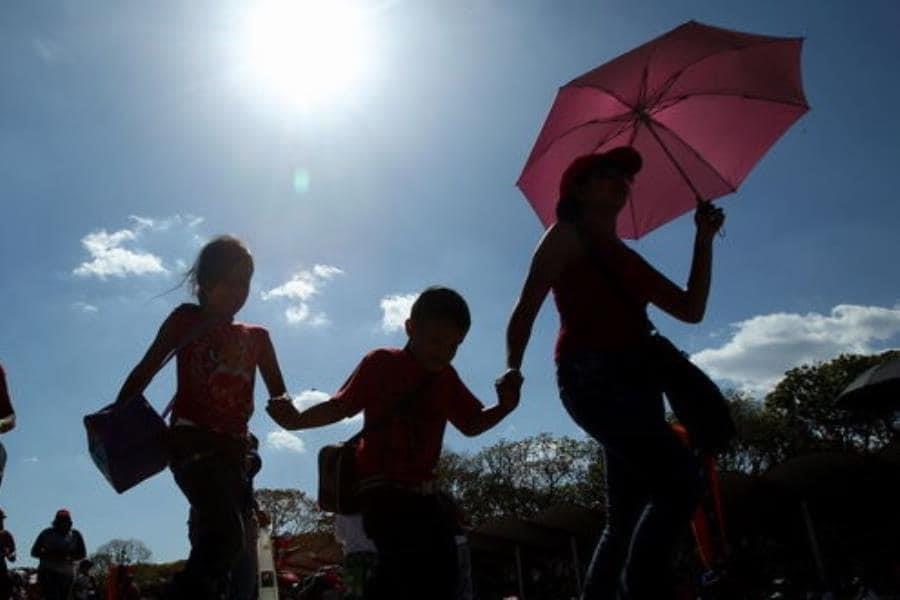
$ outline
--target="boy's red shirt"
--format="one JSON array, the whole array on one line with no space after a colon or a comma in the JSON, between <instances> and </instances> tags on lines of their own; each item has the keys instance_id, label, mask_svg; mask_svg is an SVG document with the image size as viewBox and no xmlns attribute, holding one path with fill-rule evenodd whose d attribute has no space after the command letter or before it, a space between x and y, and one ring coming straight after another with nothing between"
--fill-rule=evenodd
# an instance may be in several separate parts
<instances>
[{"instance_id":1,"label":"boy's red shirt","mask_svg":"<svg viewBox=\"0 0 900 600\"><path fill-rule=\"evenodd\" d=\"M424 394L416 399L409 409L393 416L384 426L364 434L357 448L357 468L361 477L379 476L392 481L411 484L432 480L442 447L444 431L448 421L459 429L482 413L483 405L466 387L453 367L449 366L436 374L426 371L407 350L400 349L378 349L367 354L347 381L334 396L335 401L348 403L351 416L362 411L366 425L381 422L385 414L390 412L394 404L422 386L428 377L433 377Z\"/></svg>"}]
</instances>

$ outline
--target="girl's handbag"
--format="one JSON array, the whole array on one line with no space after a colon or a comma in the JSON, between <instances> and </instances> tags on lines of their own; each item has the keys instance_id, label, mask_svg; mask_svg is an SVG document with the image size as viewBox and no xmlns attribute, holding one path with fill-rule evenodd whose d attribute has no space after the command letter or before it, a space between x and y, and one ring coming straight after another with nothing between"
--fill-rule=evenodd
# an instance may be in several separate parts
<instances>
[{"instance_id":1,"label":"girl's handbag","mask_svg":"<svg viewBox=\"0 0 900 600\"><path fill-rule=\"evenodd\" d=\"M429 376L425 381L395 404L393 408L378 421L364 426L358 433L342 443L323 446L318 453L318 468L319 476L317 501L320 509L339 514L354 514L360 512L360 506L358 494L359 478L355 463L355 456L358 441L367 433L383 428L395 416L402 414L413 405L416 399L423 396L434 378Z\"/></svg>"},{"instance_id":2,"label":"girl's handbag","mask_svg":"<svg viewBox=\"0 0 900 600\"><path fill-rule=\"evenodd\" d=\"M89 451L95 465L118 493L122 493L166 468L169 460L168 443L168 429L165 420L173 406L174 400L170 401L162 415L158 414L144 396L140 395L125 401L111 404L94 413L85 416L83 420L86 431ZM180 350L196 339L212 325L213 321L204 321L193 328L180 345L170 352L160 368L170 361Z\"/></svg>"},{"instance_id":3,"label":"girl's handbag","mask_svg":"<svg viewBox=\"0 0 900 600\"><path fill-rule=\"evenodd\" d=\"M84 417L90 454L95 464L116 491L121 494L151 476L163 470L168 464L167 435L168 429L164 420L168 413L168 407L161 417L143 395L125 402L111 404L94 413Z\"/></svg>"}]
</instances>

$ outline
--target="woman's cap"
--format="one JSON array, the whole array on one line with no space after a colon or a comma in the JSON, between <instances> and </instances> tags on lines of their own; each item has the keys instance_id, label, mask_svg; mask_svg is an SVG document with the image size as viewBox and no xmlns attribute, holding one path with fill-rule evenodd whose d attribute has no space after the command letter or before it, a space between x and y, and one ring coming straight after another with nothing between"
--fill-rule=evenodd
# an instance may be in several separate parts
<instances>
[{"instance_id":1,"label":"woman's cap","mask_svg":"<svg viewBox=\"0 0 900 600\"><path fill-rule=\"evenodd\" d=\"M565 170L560 181L560 199L573 193L575 186L583 181L590 174L606 174L611 177L618 176L632 177L639 172L642 166L642 158L639 152L630 146L620 146L603 153L589 154L575 158Z\"/></svg>"}]
</instances>

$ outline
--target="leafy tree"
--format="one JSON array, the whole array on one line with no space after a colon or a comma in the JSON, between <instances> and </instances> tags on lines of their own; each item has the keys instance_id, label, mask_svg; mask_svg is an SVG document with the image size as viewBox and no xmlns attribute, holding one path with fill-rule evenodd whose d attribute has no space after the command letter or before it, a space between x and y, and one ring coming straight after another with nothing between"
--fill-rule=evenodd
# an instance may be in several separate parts
<instances>
[{"instance_id":1,"label":"leafy tree","mask_svg":"<svg viewBox=\"0 0 900 600\"><path fill-rule=\"evenodd\" d=\"M765 399L765 408L784 420L790 433L789 455L794 455L809 451L841 449L855 451L868 451L879 448L888 442L891 435L886 423L882 419L866 418L838 409L835 405L835 399L852 381L866 370L900 354L892 351L876 355L841 355L831 361L798 367L787 372L784 378Z\"/></svg>"},{"instance_id":2,"label":"leafy tree","mask_svg":"<svg viewBox=\"0 0 900 600\"><path fill-rule=\"evenodd\" d=\"M318 508L316 502L301 491L296 489L260 489L255 492L256 499L260 507L270 518L273 535L296 535L302 533L325 531L330 529L333 517Z\"/></svg>"},{"instance_id":3,"label":"leafy tree","mask_svg":"<svg viewBox=\"0 0 900 600\"><path fill-rule=\"evenodd\" d=\"M784 460L787 456L790 440L790 432L785 418L756 399L741 392L731 391L726 393L737 431L737 436L730 449L718 458L718 466L720 470L741 472L749 474L760 474Z\"/></svg>"},{"instance_id":4,"label":"leafy tree","mask_svg":"<svg viewBox=\"0 0 900 600\"><path fill-rule=\"evenodd\" d=\"M439 464L438 476L444 487L455 495L471 523L477 524L503 517L527 517L555 504L574 503L586 506L600 506L602 502L602 470L599 459L599 447L592 441L540 434L536 436L516 441L502 440L473 454L444 453Z\"/></svg>"},{"instance_id":5,"label":"leafy tree","mask_svg":"<svg viewBox=\"0 0 900 600\"><path fill-rule=\"evenodd\" d=\"M92 571L100 577L105 577L110 565L128 565L142 563L146 563L153 554L150 550L141 540L131 539L113 539L98 547L96 551L89 557L93 564Z\"/></svg>"}]
</instances>

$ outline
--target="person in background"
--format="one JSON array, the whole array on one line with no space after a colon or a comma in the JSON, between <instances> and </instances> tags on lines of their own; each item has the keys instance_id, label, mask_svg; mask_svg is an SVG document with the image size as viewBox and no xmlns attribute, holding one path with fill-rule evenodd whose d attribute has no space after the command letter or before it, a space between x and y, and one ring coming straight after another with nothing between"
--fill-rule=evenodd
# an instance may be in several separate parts
<instances>
[{"instance_id":1,"label":"person in background","mask_svg":"<svg viewBox=\"0 0 900 600\"><path fill-rule=\"evenodd\" d=\"M16 558L16 549L14 537L5 527L5 520L6 516L3 510L0 508L0 600L10 600L13 588L12 583L8 569L7 562L15 562Z\"/></svg>"},{"instance_id":2,"label":"person in background","mask_svg":"<svg viewBox=\"0 0 900 600\"><path fill-rule=\"evenodd\" d=\"M88 559L84 559L79 562L74 581L72 595L73 600L98 600L96 578L90 573L94 563Z\"/></svg>"},{"instance_id":3,"label":"person in background","mask_svg":"<svg viewBox=\"0 0 900 600\"><path fill-rule=\"evenodd\" d=\"M59 509L56 514L51 527L43 530L37 537L31 550L31 556L39 560L38 573L38 582L45 600L69 600L75 575L75 564L86 557L86 551L84 541L80 532L74 528L71 516L67 509Z\"/></svg>"},{"instance_id":4,"label":"person in background","mask_svg":"<svg viewBox=\"0 0 900 600\"><path fill-rule=\"evenodd\" d=\"M335 537L342 547L344 556L343 565L343 580L346 600L363 600L370 597L367 591L371 584L369 582L377 561L377 550L375 544L364 532L362 514L352 514L348 515L336 514L334 524L334 533Z\"/></svg>"}]
</instances>

